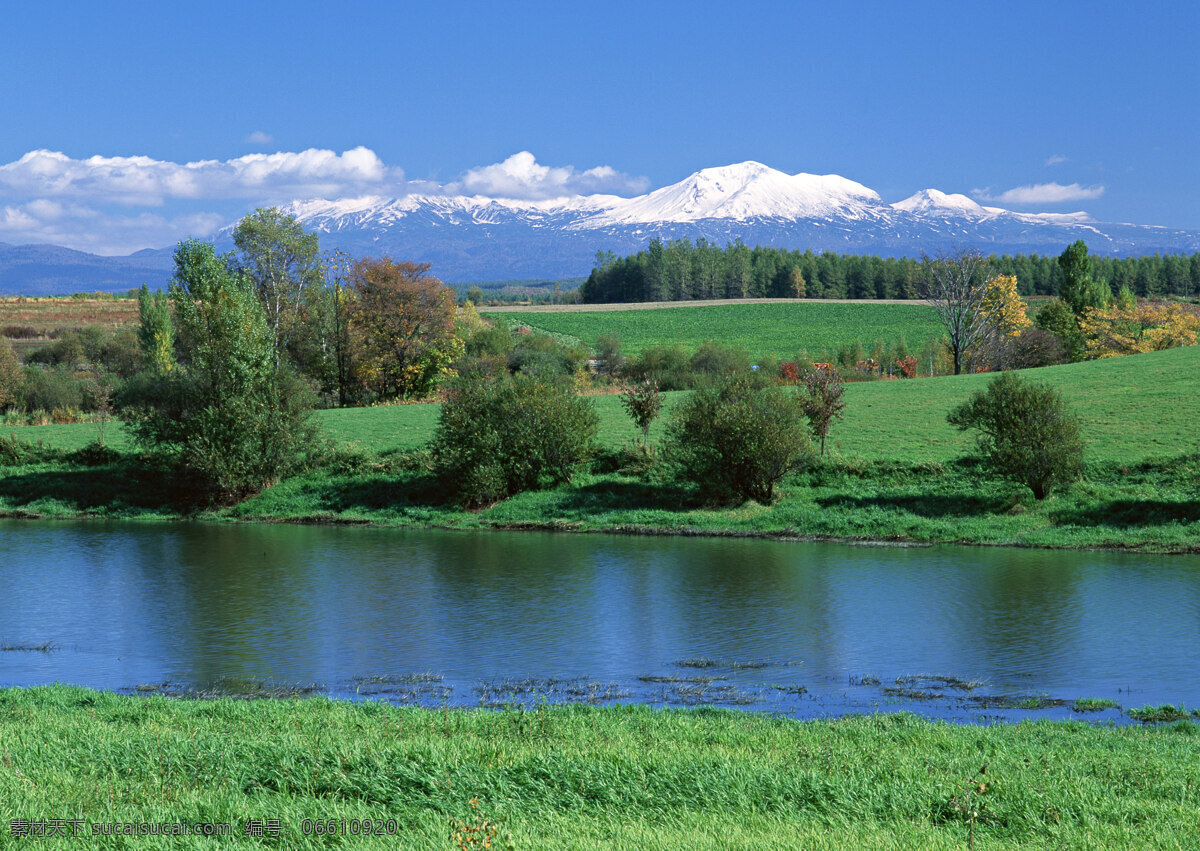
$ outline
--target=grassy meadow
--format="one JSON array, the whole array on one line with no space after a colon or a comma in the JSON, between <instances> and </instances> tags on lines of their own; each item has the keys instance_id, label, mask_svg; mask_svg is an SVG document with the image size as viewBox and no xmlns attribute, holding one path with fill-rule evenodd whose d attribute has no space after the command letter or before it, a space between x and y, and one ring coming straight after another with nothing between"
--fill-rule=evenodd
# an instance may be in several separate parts
<instances>
[{"instance_id":1,"label":"grassy meadow","mask_svg":"<svg viewBox=\"0 0 1200 851\"><path fill-rule=\"evenodd\" d=\"M1137 463L1200 450L1195 424L1200 421L1200 393L1195 393L1196 374L1200 367L1200 346L1149 354L1024 371L1028 378L1055 386L1082 420L1089 461ZM972 438L947 424L946 413L973 392L985 388L993 375L977 374L926 379L847 383L845 419L831 429L831 445L840 457L882 461L947 463L971 450ZM317 411L316 416L332 439L376 452L409 451L427 444L436 427L440 404L428 403ZM0 436L75 450L96 439L98 429L93 423L0 428ZM637 433L615 394L591 397L600 418L600 443L613 449L629 443ZM105 441L118 450L131 446L120 423L110 423ZM661 440L664 419L659 418L651 432ZM667 410L685 394L668 393Z\"/></svg>"},{"instance_id":2,"label":"grassy meadow","mask_svg":"<svg viewBox=\"0 0 1200 851\"><path fill-rule=\"evenodd\" d=\"M522 324L539 330L577 338L586 345L594 346L598 336L615 333L620 338L625 355L636 355L649 346L680 344L689 352L708 339L742 346L754 357L772 355L781 360L792 360L803 349L815 358L824 350L835 352L839 346L860 340L868 350L875 341L893 345L903 336L911 350L916 351L929 339L942 337L942 328L933 309L923 303L899 304L810 302L738 304L635 310L591 311L506 312L502 315L511 325Z\"/></svg>"},{"instance_id":3,"label":"grassy meadow","mask_svg":"<svg viewBox=\"0 0 1200 851\"><path fill-rule=\"evenodd\" d=\"M520 495L481 511L465 511L446 500L418 452L433 434L439 410L436 404L322 411L317 417L335 443L355 449L353 462L296 476L232 508L196 512L174 489L167 471L148 469L131 455L95 466L59 459L0 469L0 513L19 516L176 517L182 514L220 520L339 522L454 528L543 528L691 534L744 534L802 538L832 538L1059 547L1113 547L1165 552L1200 552L1200 466L1194 424L1200 420L1200 398L1193 391L1200 347L1029 371L1029 377L1057 386L1082 419L1089 465L1081 481L1039 503L1025 488L984 476L970 457L972 438L945 423L946 411L991 380L985 375L849 384L846 419L831 430L830 456L784 478L773 505L710 506L697 502L692 492L654 473L629 468L621 450L631 446L636 433L615 395L592 397L601 421L601 456L567 486ZM76 450L95 438L94 424L11 428L20 440ZM110 446L127 447L121 429L109 426ZM651 442L662 439L662 418L652 430ZM668 407L682 396L672 393Z\"/></svg>"},{"instance_id":4,"label":"grassy meadow","mask_svg":"<svg viewBox=\"0 0 1200 851\"><path fill-rule=\"evenodd\" d=\"M947 725L906 715L878 715L809 722L723 710L655 710L645 707L542 706L533 710L436 710L324 700L170 700L55 686L0 690L0 793L8 819L80 818L87 833L99 822L229 822L239 844L290 847L452 848L489 846L495 848L850 848L1079 847L1195 847L1200 841L1200 768L1195 758L1198 727L1188 720L1167 726L1104 728L1073 722L1036 722L980 727ZM304 820L376 820L391 836L322 836L304 833ZM279 819L280 836L244 837L245 819ZM89 847L121 848L146 840L88 836ZM38 847L77 847L80 838L38 838ZM212 847L212 838L178 838L170 847Z\"/></svg>"}]
</instances>

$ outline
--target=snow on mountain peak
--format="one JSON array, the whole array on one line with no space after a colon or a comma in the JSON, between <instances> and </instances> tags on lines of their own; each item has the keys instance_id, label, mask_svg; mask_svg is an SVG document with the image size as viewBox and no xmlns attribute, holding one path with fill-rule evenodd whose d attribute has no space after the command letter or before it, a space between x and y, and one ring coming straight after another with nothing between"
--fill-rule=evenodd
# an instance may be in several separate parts
<instances>
[{"instance_id":1,"label":"snow on mountain peak","mask_svg":"<svg viewBox=\"0 0 1200 851\"><path fill-rule=\"evenodd\" d=\"M990 215L988 208L983 207L963 194L947 194L935 189L930 188L918 192L906 199L891 205L893 209L916 214L927 213L968 214L982 217Z\"/></svg>"},{"instance_id":2,"label":"snow on mountain peak","mask_svg":"<svg viewBox=\"0 0 1200 851\"><path fill-rule=\"evenodd\" d=\"M836 175L787 174L754 161L748 161L727 166L703 169L677 183L614 205L612 209L590 220L589 225L665 222L689 222L717 218L744 220L756 218L781 218L792 219L836 212L853 216L865 205L879 202L879 196L867 187Z\"/></svg>"}]
</instances>

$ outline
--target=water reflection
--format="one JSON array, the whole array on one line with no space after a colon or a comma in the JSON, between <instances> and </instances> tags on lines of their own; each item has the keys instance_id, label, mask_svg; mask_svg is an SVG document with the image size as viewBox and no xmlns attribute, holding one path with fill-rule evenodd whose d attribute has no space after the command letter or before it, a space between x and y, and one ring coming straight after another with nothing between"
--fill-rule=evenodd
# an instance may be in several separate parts
<instances>
[{"instance_id":1,"label":"water reflection","mask_svg":"<svg viewBox=\"0 0 1200 851\"><path fill-rule=\"evenodd\" d=\"M115 689L148 683L203 684L230 677L324 685L335 694L352 694L364 681L401 679L422 671L441 676L439 698L469 704L480 681L573 678L616 684L635 699L659 699L644 685L683 682L701 697L723 695L736 705L768 705L763 695L802 695L781 711L821 715L833 705L925 709L883 690L898 677L924 673L985 682L990 693L1114 698L1131 705L1168 701L1200 705L1192 664L1200 655L1200 560L1192 558L975 548L892 549L725 539L626 538L594 535L460 533L292 526L142 525L0 521L0 646L29 647L53 641L55 652L0 651L0 684L64 681ZM866 691L852 683L876 681L880 688Z\"/></svg>"}]
</instances>

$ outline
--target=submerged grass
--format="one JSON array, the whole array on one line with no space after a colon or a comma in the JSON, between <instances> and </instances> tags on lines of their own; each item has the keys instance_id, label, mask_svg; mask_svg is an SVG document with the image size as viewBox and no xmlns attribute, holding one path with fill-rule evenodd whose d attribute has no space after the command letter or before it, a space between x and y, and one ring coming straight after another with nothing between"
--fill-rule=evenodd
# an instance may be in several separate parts
<instances>
[{"instance_id":1,"label":"submerged grass","mask_svg":"<svg viewBox=\"0 0 1200 851\"><path fill-rule=\"evenodd\" d=\"M903 715L858 716L832 721L806 722L713 709L655 711L644 707L540 706L532 710L431 710L314 699L299 701L175 700L126 696L60 686L0 691L0 798L7 802L7 819L78 818L85 822L230 822L241 845L453 848L452 833L492 824L495 847L764 848L963 848L970 833L985 847L1194 847L1200 840L1200 766L1195 759L1196 726L1098 728L1072 721L962 728ZM398 836L306 836L304 820L393 819ZM986 804L973 819L962 806L966 779L985 783ZM279 819L279 837L242 835L246 819ZM124 837L88 838L93 847L126 847ZM45 838L38 847L75 847L79 840ZM212 839L182 839L171 847L211 847Z\"/></svg>"}]
</instances>

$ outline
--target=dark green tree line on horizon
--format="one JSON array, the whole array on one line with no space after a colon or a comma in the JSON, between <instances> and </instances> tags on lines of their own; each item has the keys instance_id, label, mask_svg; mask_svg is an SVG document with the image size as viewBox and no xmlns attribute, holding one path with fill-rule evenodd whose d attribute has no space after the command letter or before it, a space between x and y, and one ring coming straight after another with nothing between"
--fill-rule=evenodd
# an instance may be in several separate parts
<instances>
[{"instance_id":1,"label":"dark green tree line on horizon","mask_svg":"<svg viewBox=\"0 0 1200 851\"><path fill-rule=\"evenodd\" d=\"M916 259L794 250L762 246L748 247L739 240L722 247L703 238L683 240L651 240L647 248L622 258L610 251L598 251L594 268L580 292L582 302L599 303L753 298L918 299L922 262ZM1160 254L1124 258L1091 256L1095 278L1116 293L1124 286L1139 297L1192 296L1200 295L1200 251L1192 255ZM1057 254L991 255L986 259L992 274L1016 275L1021 295L1057 295L1063 277Z\"/></svg>"}]
</instances>

